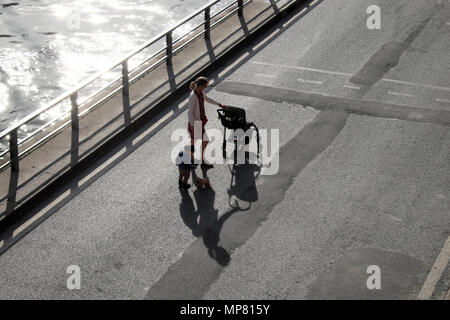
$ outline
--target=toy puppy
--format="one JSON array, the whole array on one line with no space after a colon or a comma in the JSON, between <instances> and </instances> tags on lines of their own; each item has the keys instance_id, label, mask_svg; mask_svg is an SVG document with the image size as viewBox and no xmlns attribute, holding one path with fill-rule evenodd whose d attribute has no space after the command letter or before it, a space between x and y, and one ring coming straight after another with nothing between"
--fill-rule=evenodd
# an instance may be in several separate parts
<instances>
[{"instance_id":1,"label":"toy puppy","mask_svg":"<svg viewBox=\"0 0 450 320\"><path fill-rule=\"evenodd\" d=\"M211 189L212 188L208 177L204 178L203 179L198 177L197 180L198 185L200 190L202 190Z\"/></svg>"}]
</instances>

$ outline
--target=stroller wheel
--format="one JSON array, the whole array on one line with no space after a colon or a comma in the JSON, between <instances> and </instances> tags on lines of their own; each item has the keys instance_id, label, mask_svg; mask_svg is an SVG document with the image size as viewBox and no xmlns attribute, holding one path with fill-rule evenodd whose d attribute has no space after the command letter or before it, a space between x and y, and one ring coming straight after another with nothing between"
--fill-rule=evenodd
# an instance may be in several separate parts
<instances>
[{"instance_id":1,"label":"stroller wheel","mask_svg":"<svg viewBox=\"0 0 450 320\"><path fill-rule=\"evenodd\" d=\"M222 146L222 153L223 159L226 159L226 143L224 142Z\"/></svg>"},{"instance_id":2,"label":"stroller wheel","mask_svg":"<svg viewBox=\"0 0 450 320\"><path fill-rule=\"evenodd\" d=\"M238 161L238 144L236 139L234 142L234 147L233 156L234 164L236 165Z\"/></svg>"}]
</instances>

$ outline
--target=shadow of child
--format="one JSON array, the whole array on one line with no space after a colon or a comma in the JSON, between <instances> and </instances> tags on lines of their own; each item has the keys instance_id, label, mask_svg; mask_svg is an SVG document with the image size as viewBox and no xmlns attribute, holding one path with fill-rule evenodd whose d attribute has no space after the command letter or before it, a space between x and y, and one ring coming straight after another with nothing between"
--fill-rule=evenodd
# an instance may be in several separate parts
<instances>
[{"instance_id":1,"label":"shadow of child","mask_svg":"<svg viewBox=\"0 0 450 320\"><path fill-rule=\"evenodd\" d=\"M183 189L179 189L180 195L181 193L182 200L179 207L180 211L180 214L184 223L195 233L198 224L197 219L199 215L198 211L196 211L193 200L192 199L188 191Z\"/></svg>"}]
</instances>

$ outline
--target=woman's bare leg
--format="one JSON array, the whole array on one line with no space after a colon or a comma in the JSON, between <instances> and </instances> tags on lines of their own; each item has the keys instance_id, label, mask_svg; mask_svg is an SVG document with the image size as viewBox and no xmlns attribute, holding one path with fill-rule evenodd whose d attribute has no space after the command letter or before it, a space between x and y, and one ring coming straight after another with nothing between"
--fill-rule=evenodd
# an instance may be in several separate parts
<instances>
[{"instance_id":1,"label":"woman's bare leg","mask_svg":"<svg viewBox=\"0 0 450 320\"><path fill-rule=\"evenodd\" d=\"M208 146L209 141L202 141L202 162L205 162L204 156L204 152L206 148L207 144Z\"/></svg>"},{"instance_id":2,"label":"woman's bare leg","mask_svg":"<svg viewBox=\"0 0 450 320\"><path fill-rule=\"evenodd\" d=\"M191 139L191 164L192 164L196 163L194 161L195 141L194 139Z\"/></svg>"},{"instance_id":3,"label":"woman's bare leg","mask_svg":"<svg viewBox=\"0 0 450 320\"><path fill-rule=\"evenodd\" d=\"M184 184L188 184L188 183L190 176L190 172L191 171L187 170L186 171L184 174L183 178L183 182Z\"/></svg>"}]
</instances>

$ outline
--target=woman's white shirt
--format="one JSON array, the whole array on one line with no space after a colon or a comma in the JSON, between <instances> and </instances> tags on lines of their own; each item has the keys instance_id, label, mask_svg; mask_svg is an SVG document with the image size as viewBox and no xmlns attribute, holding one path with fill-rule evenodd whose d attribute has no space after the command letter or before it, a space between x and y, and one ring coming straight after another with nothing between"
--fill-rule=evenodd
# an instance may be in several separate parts
<instances>
[{"instance_id":1,"label":"woman's white shirt","mask_svg":"<svg viewBox=\"0 0 450 320\"><path fill-rule=\"evenodd\" d=\"M191 126L194 126L194 121L201 121L200 110L200 105L197 96L194 91L195 90L192 90L189 97L189 107L188 116L189 122ZM208 97L202 92L205 101L212 104L219 106L220 106L220 103Z\"/></svg>"}]
</instances>

